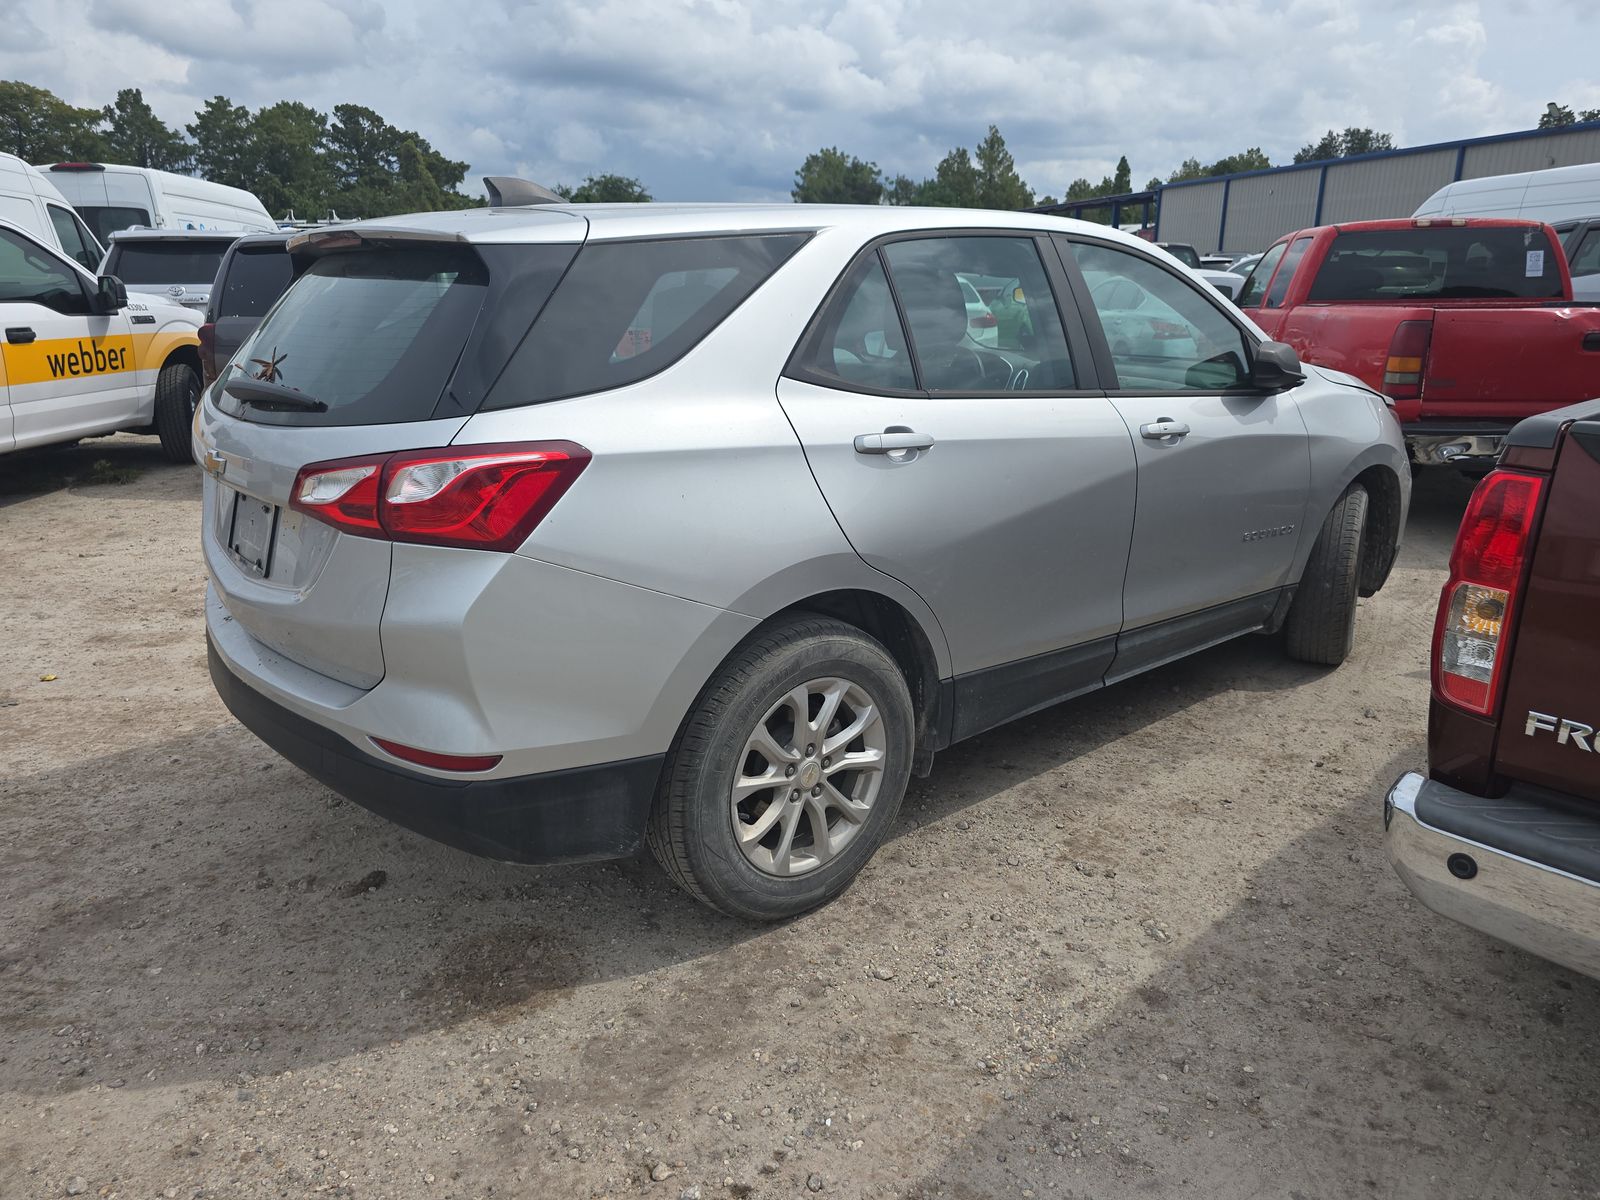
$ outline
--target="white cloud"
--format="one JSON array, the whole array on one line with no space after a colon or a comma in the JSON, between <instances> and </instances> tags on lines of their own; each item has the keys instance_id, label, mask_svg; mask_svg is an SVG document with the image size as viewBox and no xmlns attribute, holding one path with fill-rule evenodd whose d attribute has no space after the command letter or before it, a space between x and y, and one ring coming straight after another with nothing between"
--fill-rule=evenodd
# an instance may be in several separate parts
<instances>
[{"instance_id":1,"label":"white cloud","mask_svg":"<svg viewBox=\"0 0 1600 1200\"><path fill-rule=\"evenodd\" d=\"M369 105L394 123L419 130L445 154L471 160L474 175L522 170L552 182L610 170L639 176L662 198L782 198L806 153L833 144L893 171L922 177L949 147L975 144L991 121L1001 127L1026 177L1039 191L1059 194L1077 174L1099 179L1126 153L1137 185L1193 156L1207 161L1257 144L1279 162L1332 126L1369 125L1413 144L1531 126L1549 99L1593 105L1595 92L1583 38L1537 38L1536 54L1517 47L1541 6L1487 6L1462 0L1291 0L1110 0L1072 4L1041 0L976 5L970 0L498 0L169 0L13 0L0 74L51 88L75 104L106 104L119 87L138 86L166 120L180 126L213 93L253 107L289 98L326 110L343 101Z\"/></svg>"}]
</instances>

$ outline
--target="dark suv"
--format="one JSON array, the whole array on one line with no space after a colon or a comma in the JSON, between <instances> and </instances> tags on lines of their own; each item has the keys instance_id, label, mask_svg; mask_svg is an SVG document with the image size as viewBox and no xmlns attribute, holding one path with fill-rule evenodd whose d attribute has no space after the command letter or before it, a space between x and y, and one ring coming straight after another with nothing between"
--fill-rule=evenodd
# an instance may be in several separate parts
<instances>
[{"instance_id":1,"label":"dark suv","mask_svg":"<svg viewBox=\"0 0 1600 1200\"><path fill-rule=\"evenodd\" d=\"M1600 405L1600 398L1530 418L1511 429L1499 466L1478 485L1462 521L1439 606L1434 638L1428 774L1407 773L1384 800L1384 823L1391 862L1411 891L1433 911L1600 979L1600 708L1594 685L1600 662L1594 615L1600 608L1600 535L1593 516L1600 507Z\"/></svg>"},{"instance_id":2,"label":"dark suv","mask_svg":"<svg viewBox=\"0 0 1600 1200\"><path fill-rule=\"evenodd\" d=\"M286 244L291 232L244 235L232 243L218 266L200 334L202 365L205 383L209 385L243 342L252 334L265 314L287 288L292 278L292 267Z\"/></svg>"}]
</instances>

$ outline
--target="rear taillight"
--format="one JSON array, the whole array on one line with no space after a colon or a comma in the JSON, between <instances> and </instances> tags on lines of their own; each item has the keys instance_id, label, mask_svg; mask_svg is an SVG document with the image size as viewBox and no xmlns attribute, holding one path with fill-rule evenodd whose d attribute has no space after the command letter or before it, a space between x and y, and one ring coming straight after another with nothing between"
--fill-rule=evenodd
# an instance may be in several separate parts
<instances>
[{"instance_id":1,"label":"rear taillight","mask_svg":"<svg viewBox=\"0 0 1600 1200\"><path fill-rule=\"evenodd\" d=\"M208 386L214 382L217 374L215 359L215 323L207 322L198 327L197 334L199 340L203 385Z\"/></svg>"},{"instance_id":2,"label":"rear taillight","mask_svg":"<svg viewBox=\"0 0 1600 1200\"><path fill-rule=\"evenodd\" d=\"M1392 398L1405 400L1418 399L1422 393L1422 378L1431 335L1431 320L1408 320L1400 322L1393 335L1385 366L1383 391Z\"/></svg>"},{"instance_id":3,"label":"rear taillight","mask_svg":"<svg viewBox=\"0 0 1600 1200\"><path fill-rule=\"evenodd\" d=\"M1441 700L1473 713L1489 715L1497 708L1509 634L1525 574L1543 482L1542 477L1496 469L1477 486L1465 512L1450 561L1450 574L1441 595L1436 622L1432 668L1434 693Z\"/></svg>"},{"instance_id":4,"label":"rear taillight","mask_svg":"<svg viewBox=\"0 0 1600 1200\"><path fill-rule=\"evenodd\" d=\"M1149 326L1154 340L1185 340L1193 338L1194 330L1189 326L1156 318L1150 320Z\"/></svg>"},{"instance_id":5,"label":"rear taillight","mask_svg":"<svg viewBox=\"0 0 1600 1200\"><path fill-rule=\"evenodd\" d=\"M982 329L993 328L997 326L997 319L992 312L984 312L969 318L969 327Z\"/></svg>"},{"instance_id":6,"label":"rear taillight","mask_svg":"<svg viewBox=\"0 0 1600 1200\"><path fill-rule=\"evenodd\" d=\"M314 463L300 469L292 490L290 507L349 534L406 542L506 552L520 546L590 462L590 452L573 442L553 441L407 451L389 455Z\"/></svg>"}]
</instances>

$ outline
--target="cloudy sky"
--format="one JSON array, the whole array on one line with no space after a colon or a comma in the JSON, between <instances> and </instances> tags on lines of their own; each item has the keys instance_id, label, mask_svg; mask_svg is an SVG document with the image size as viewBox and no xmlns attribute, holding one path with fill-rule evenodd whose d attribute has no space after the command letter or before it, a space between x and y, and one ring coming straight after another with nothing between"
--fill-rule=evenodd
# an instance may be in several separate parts
<instances>
[{"instance_id":1,"label":"cloudy sky","mask_svg":"<svg viewBox=\"0 0 1600 1200\"><path fill-rule=\"evenodd\" d=\"M1402 146L1528 128L1551 99L1576 107L1600 107L1590 0L1127 0L1111 4L1057 0L16 0L5 0L0 75L46 87L77 105L104 105L120 87L138 86L163 119L181 126L203 99L219 93L253 107L288 97L325 110L342 101L364 104L473 166L470 176L512 172L550 184L608 170L640 177L660 199L783 199L805 154L830 144L920 179L951 146L975 144L991 121L1005 134L1025 179L1039 192L1059 194L1074 176L1102 177L1127 153L1137 186L1192 156L1208 160L1256 144L1279 162L1326 129L1354 124L1390 131Z\"/></svg>"}]
</instances>

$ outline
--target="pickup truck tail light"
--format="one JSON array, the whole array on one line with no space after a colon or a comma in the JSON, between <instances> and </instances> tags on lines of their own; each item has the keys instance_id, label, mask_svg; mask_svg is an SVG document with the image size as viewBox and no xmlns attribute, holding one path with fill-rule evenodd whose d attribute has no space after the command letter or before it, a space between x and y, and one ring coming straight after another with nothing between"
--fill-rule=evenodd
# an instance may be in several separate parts
<instances>
[{"instance_id":1,"label":"pickup truck tail light","mask_svg":"<svg viewBox=\"0 0 1600 1200\"><path fill-rule=\"evenodd\" d=\"M1435 628L1432 676L1434 695L1442 701L1477 715L1491 715L1497 708L1515 610L1525 580L1532 535L1544 481L1542 477L1497 469L1479 483L1465 512L1450 560L1450 574L1441 594Z\"/></svg>"},{"instance_id":2,"label":"pickup truck tail light","mask_svg":"<svg viewBox=\"0 0 1600 1200\"><path fill-rule=\"evenodd\" d=\"M447 447L309 464L299 471L291 491L290 508L352 535L406 542L505 552L516 551L591 461L589 450L569 441Z\"/></svg>"},{"instance_id":3,"label":"pickup truck tail light","mask_svg":"<svg viewBox=\"0 0 1600 1200\"><path fill-rule=\"evenodd\" d=\"M1384 381L1384 392L1392 398L1402 400L1421 398L1423 373L1431 336L1431 320L1406 320L1399 324L1392 338L1385 366Z\"/></svg>"}]
</instances>

